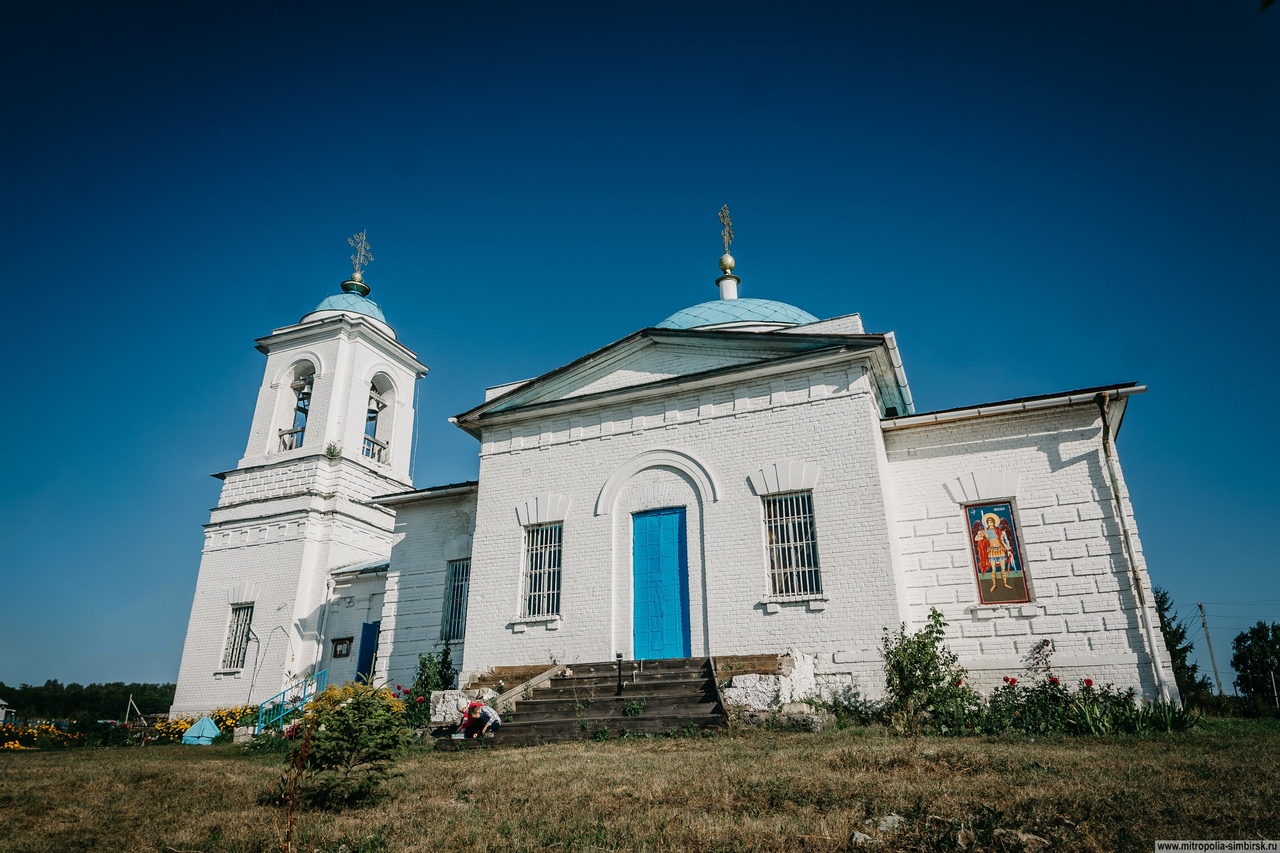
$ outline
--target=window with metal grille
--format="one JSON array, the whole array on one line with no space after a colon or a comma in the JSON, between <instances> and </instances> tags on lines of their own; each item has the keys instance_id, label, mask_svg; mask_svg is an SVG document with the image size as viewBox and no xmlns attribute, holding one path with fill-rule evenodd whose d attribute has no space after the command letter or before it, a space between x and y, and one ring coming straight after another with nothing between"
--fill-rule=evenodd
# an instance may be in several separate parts
<instances>
[{"instance_id":1,"label":"window with metal grille","mask_svg":"<svg viewBox=\"0 0 1280 853\"><path fill-rule=\"evenodd\" d=\"M814 518L812 491L802 491L763 497L770 572L770 595L781 598L796 598L821 595L822 591Z\"/></svg>"},{"instance_id":2,"label":"window with metal grille","mask_svg":"<svg viewBox=\"0 0 1280 853\"><path fill-rule=\"evenodd\" d=\"M522 617L554 616L559 614L560 606L561 562L562 552L562 523L525 527L525 562Z\"/></svg>"},{"instance_id":3,"label":"window with metal grille","mask_svg":"<svg viewBox=\"0 0 1280 853\"><path fill-rule=\"evenodd\" d=\"M447 595L442 639L454 642L464 641L466 614L469 589L470 558L449 562Z\"/></svg>"},{"instance_id":4,"label":"window with metal grille","mask_svg":"<svg viewBox=\"0 0 1280 853\"><path fill-rule=\"evenodd\" d=\"M222 665L223 670L241 669L244 667L254 606L253 603L232 605L231 615Z\"/></svg>"}]
</instances>

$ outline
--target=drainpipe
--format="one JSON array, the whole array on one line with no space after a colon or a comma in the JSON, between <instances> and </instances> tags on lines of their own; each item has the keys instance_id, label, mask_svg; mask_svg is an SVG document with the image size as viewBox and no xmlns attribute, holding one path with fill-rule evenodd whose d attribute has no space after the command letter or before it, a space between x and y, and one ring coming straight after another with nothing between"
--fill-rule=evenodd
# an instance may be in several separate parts
<instances>
[{"instance_id":1,"label":"drainpipe","mask_svg":"<svg viewBox=\"0 0 1280 853\"><path fill-rule=\"evenodd\" d=\"M323 659L325 636L325 627L327 619L327 615L334 586L334 581L331 576L326 582L325 594L317 630L317 646L316 657L311 668L311 674L315 674L318 670L319 666Z\"/></svg>"},{"instance_id":2,"label":"drainpipe","mask_svg":"<svg viewBox=\"0 0 1280 853\"><path fill-rule=\"evenodd\" d=\"M1170 702L1170 692L1162 672L1155 635L1140 577L1132 540L1132 535L1122 501L1117 464L1112 445L1112 435L1109 418L1110 394L1100 393L1094 398L1101 415L1103 431L1102 442L1118 519L1120 524L1125 552L1129 566L1131 583L1139 606L1139 618L1145 633L1160 699L1165 702Z\"/></svg>"}]
</instances>

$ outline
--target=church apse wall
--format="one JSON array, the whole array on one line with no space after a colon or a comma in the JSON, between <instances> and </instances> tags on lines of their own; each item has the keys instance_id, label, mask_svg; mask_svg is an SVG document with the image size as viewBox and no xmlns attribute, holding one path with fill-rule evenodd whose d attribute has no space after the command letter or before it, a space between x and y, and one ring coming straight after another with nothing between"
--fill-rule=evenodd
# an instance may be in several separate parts
<instances>
[{"instance_id":1,"label":"church apse wall","mask_svg":"<svg viewBox=\"0 0 1280 853\"><path fill-rule=\"evenodd\" d=\"M885 431L885 444L893 479L895 534L903 565L909 608L915 622L936 607L948 621L948 641L983 690L997 686L1004 675L1018 675L1029 647L1043 639L1053 640L1055 670L1062 676L1133 687L1149 699L1159 696L1101 445L1102 426L1097 406L1086 404ZM1159 626L1128 494L1123 495L1150 619ZM1173 690L1167 651L1157 627L1155 653Z\"/></svg>"}]
</instances>

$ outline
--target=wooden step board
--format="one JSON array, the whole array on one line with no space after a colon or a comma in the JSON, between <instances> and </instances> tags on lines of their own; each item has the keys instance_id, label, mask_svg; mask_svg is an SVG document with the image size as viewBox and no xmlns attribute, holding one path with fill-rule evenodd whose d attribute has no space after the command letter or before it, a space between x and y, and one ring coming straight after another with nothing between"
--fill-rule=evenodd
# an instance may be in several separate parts
<instances>
[{"instance_id":1,"label":"wooden step board","mask_svg":"<svg viewBox=\"0 0 1280 853\"><path fill-rule=\"evenodd\" d=\"M548 669L552 665L545 664L522 666L499 666L478 674L470 679L463 689L476 690L487 688L492 689L500 693L535 677Z\"/></svg>"},{"instance_id":2,"label":"wooden step board","mask_svg":"<svg viewBox=\"0 0 1280 853\"><path fill-rule=\"evenodd\" d=\"M570 740L615 738L632 734L643 735L721 728L727 724L710 659L703 658L621 662L622 686L620 694L618 661L573 664L545 683L525 690L509 707L500 709L504 721L496 738L480 742L492 745L539 743ZM447 738L437 740L437 748L448 749L477 745L476 740L465 744ZM492 673L513 673L517 667L498 667ZM506 685L521 683L503 678Z\"/></svg>"}]
</instances>

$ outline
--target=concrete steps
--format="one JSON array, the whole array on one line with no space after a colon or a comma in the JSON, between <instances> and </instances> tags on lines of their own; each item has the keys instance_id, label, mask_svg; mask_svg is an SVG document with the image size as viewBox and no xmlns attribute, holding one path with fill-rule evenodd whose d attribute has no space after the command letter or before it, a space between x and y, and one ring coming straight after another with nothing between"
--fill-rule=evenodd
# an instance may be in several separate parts
<instances>
[{"instance_id":1,"label":"concrete steps","mask_svg":"<svg viewBox=\"0 0 1280 853\"><path fill-rule=\"evenodd\" d=\"M709 658L621 661L622 686L619 694L619 662L613 661L571 665L566 671L540 686L528 690L508 709L501 709L504 722L496 738L482 744L524 744L583 739L615 738L633 734L650 734L720 728L727 724ZM476 741L463 742L444 739L437 741L437 748L450 749L476 745Z\"/></svg>"}]
</instances>

